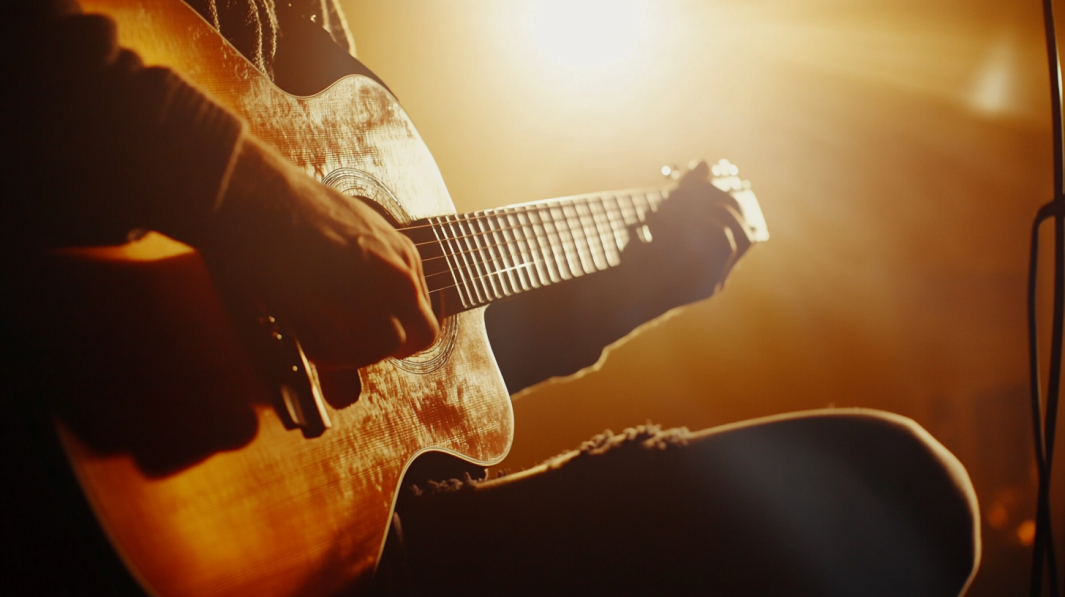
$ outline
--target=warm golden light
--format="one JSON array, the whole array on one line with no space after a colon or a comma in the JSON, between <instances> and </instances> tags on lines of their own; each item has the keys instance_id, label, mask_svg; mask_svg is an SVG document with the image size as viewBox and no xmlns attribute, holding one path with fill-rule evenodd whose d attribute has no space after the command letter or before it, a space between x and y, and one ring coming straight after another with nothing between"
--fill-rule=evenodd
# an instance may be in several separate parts
<instances>
[{"instance_id":1,"label":"warm golden light","mask_svg":"<svg viewBox=\"0 0 1065 597\"><path fill-rule=\"evenodd\" d=\"M970 470L986 513L985 556L971 596L1022 594L1027 577L1016 551L1033 538L1034 485L1025 473L1032 459L1026 388L1025 282L1031 217L1052 192L1050 113L1045 51L1038 3L971 0L764 1L722 0L591 1L399 0L389 3L343 0L366 62L391 84L427 139L461 212L596 190L656 185L691 158L728 158L753 185L774 238L746 255L719 296L679 312L612 351L597 374L541 387L515 400L517 437L506 466L520 469L577 444L605 427L621 428L646 420L698 428L828 404L880 408L912 417L943 442ZM996 494L1005 487L1017 493L1011 499Z\"/></svg>"},{"instance_id":2,"label":"warm golden light","mask_svg":"<svg viewBox=\"0 0 1065 597\"><path fill-rule=\"evenodd\" d=\"M1017 527L1016 534L1018 539L1023 546L1030 546L1033 544L1035 536L1036 528L1035 522L1029 519L1024 521Z\"/></svg>"},{"instance_id":3,"label":"warm golden light","mask_svg":"<svg viewBox=\"0 0 1065 597\"><path fill-rule=\"evenodd\" d=\"M1009 521L1009 517L1007 509L1001 503L996 503L986 510L985 516L988 524L991 528L998 530L1005 528Z\"/></svg>"},{"instance_id":4,"label":"warm golden light","mask_svg":"<svg viewBox=\"0 0 1065 597\"><path fill-rule=\"evenodd\" d=\"M649 21L645 3L640 0L540 0L527 4L528 15L525 22L538 50L556 65L584 71L590 71L622 63L632 57L647 37Z\"/></svg>"},{"instance_id":5,"label":"warm golden light","mask_svg":"<svg viewBox=\"0 0 1065 597\"><path fill-rule=\"evenodd\" d=\"M1020 59L1016 42L1012 35L1004 34L999 36L992 46L988 49L978 72L971 94L971 103L976 110L992 115L1016 112L1018 77L1021 67L1018 63Z\"/></svg>"}]
</instances>

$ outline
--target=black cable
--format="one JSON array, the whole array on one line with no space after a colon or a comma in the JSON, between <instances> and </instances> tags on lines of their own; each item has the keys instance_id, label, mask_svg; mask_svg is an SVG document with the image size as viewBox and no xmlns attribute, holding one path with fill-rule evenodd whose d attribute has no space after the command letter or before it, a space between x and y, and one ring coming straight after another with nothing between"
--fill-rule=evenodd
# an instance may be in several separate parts
<instances>
[{"instance_id":1,"label":"black cable","mask_svg":"<svg viewBox=\"0 0 1065 597\"><path fill-rule=\"evenodd\" d=\"M1032 226L1029 263L1027 316L1029 351L1029 383L1031 399L1033 434L1037 463L1037 471L1040 490L1043 482L1045 467L1045 458L1043 452L1043 439L1041 385L1039 370L1038 345L1036 314L1037 269L1040 224L1047 218L1041 213L1053 204L1047 204L1041 209ZM1040 529L1042 504L1037 502L1036 530L1033 546L1030 585L1030 597L1040 597L1045 535Z\"/></svg>"},{"instance_id":2,"label":"black cable","mask_svg":"<svg viewBox=\"0 0 1065 597\"><path fill-rule=\"evenodd\" d=\"M1062 152L1063 148L1062 129L1062 105L1060 73L1060 67L1053 8L1053 0L1043 0L1045 33L1051 88L1053 137L1055 165L1054 174L1054 201L1061 201L1065 177L1063 170Z\"/></svg>"},{"instance_id":3,"label":"black cable","mask_svg":"<svg viewBox=\"0 0 1065 597\"><path fill-rule=\"evenodd\" d=\"M1063 320L1065 320L1065 214L1062 210L1062 201L1063 195L1059 193L1055 201L1056 206L1055 215L1054 295L1051 352L1051 361L1045 405L1043 434L1045 462L1045 473L1038 500L1042 505L1042 526L1046 539L1044 544L1048 567L1048 581L1050 585L1052 597L1058 597L1057 563L1053 548L1053 529L1050 517L1050 490L1058 404L1061 376L1061 369L1063 334Z\"/></svg>"},{"instance_id":4,"label":"black cable","mask_svg":"<svg viewBox=\"0 0 1065 597\"><path fill-rule=\"evenodd\" d=\"M1057 563L1053 548L1053 529L1050 517L1050 490L1058 404L1060 386L1063 336L1063 320L1065 320L1065 213L1062 209L1062 200L1065 196L1060 191L1055 201L1057 208L1054 215L1055 223L1054 292L1051 352L1051 361L1045 405L1044 429L1045 478L1040 490L1039 500L1043 505L1042 524L1046 538L1045 551L1048 563L1048 581L1050 585L1052 597L1058 597Z\"/></svg>"},{"instance_id":5,"label":"black cable","mask_svg":"<svg viewBox=\"0 0 1065 597\"><path fill-rule=\"evenodd\" d=\"M1060 384L1063 335L1063 321L1065 317L1065 187L1065 162L1063 156L1062 106L1060 65L1054 19L1053 0L1043 0L1045 33L1051 89L1053 138L1054 142L1054 200L1040 209L1033 225L1028 288L1028 322L1031 392L1033 423L1039 482L1037 502L1036 533L1033 549L1031 585L1030 597L1041 597L1043 568L1045 562L1052 597L1059 597L1057 566L1052 534L1049 498ZM1052 322L1051 355L1045 413L1040 398L1038 343L1035 309L1037 284L1038 227L1051 216L1055 219L1053 318Z\"/></svg>"},{"instance_id":6,"label":"black cable","mask_svg":"<svg viewBox=\"0 0 1065 597\"><path fill-rule=\"evenodd\" d=\"M1033 430L1036 452L1039 483L1037 509L1036 533L1033 549L1031 588L1031 597L1040 597L1045 560L1051 561L1048 573L1053 595L1057 595L1057 581L1056 560L1050 521L1049 502L1049 475L1043 419L1039 368L1036 308L1039 232L1040 225L1048 219L1055 216L1059 206L1058 202L1051 202L1041 207L1033 224L1031 240L1028 286L1028 308L1029 366Z\"/></svg>"}]
</instances>

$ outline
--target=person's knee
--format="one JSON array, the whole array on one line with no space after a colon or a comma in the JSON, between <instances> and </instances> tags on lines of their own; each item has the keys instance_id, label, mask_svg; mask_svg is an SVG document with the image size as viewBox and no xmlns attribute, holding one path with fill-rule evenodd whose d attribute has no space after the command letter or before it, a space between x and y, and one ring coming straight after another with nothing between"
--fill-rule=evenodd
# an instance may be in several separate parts
<instances>
[{"instance_id":1,"label":"person's knee","mask_svg":"<svg viewBox=\"0 0 1065 597\"><path fill-rule=\"evenodd\" d=\"M899 573L908 569L915 586L942 587L949 591L963 592L974 575L980 559L979 512L976 496L967 473L959 460L929 433L911 419L879 411L857 409L849 411L831 411L812 414L804 421L809 428L800 432L823 449L831 449L844 465L847 474L860 480L869 516L882 518L869 521L886 539L880 550L885 562L898 561ZM804 420L796 418L793 424L800 428Z\"/></svg>"},{"instance_id":2,"label":"person's knee","mask_svg":"<svg viewBox=\"0 0 1065 597\"><path fill-rule=\"evenodd\" d=\"M960 583L959 592L967 588L978 567L980 558L980 522L977 498L966 470L959 460L927 431L911 419L878 411L858 410L840 420L849 420L855 428L846 434L850 448L862 455L866 466L878 477L874 486L911 520L919 527L923 541L933 548L934 561L928 561L928 566L939 565L936 573L949 583Z\"/></svg>"},{"instance_id":3,"label":"person's knee","mask_svg":"<svg viewBox=\"0 0 1065 597\"><path fill-rule=\"evenodd\" d=\"M758 509L760 518L776 520L773 536L783 538L780 557L807 562L801 566L820 581L824 594L950 594L960 592L970 581L979 559L979 519L975 495L966 472L958 460L914 421L896 415L863 409L838 409L772 417L693 435L693 461L700 460L705 471L715 477L715 486L729 486L745 509Z\"/></svg>"}]
</instances>

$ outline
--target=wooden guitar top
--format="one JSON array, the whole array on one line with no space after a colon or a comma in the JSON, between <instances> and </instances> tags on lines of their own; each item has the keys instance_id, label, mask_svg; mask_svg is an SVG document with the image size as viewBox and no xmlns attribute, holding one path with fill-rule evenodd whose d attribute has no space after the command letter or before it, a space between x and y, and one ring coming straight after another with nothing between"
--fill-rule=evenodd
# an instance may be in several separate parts
<instances>
[{"instance_id":1,"label":"wooden guitar top","mask_svg":"<svg viewBox=\"0 0 1065 597\"><path fill-rule=\"evenodd\" d=\"M509 448L513 430L511 404L484 333L483 307L448 318L439 345L407 362L387 360L359 371L360 395L352 375L323 374L322 383L332 428L312 439L282 424L274 389L264 383L198 253L164 237L153 235L126 246L76 251L57 258L48 278L55 307L53 343L70 396L57 409L57 426L71 462L90 503L126 565L150 593L158 595L323 595L366 582L374 569L391 516L397 485L408 462L422 450L444 450L487 465L501 461ZM350 76L311 98L284 94L223 40L198 14L177 0L82 0L86 12L105 12L119 23L120 43L137 51L147 63L174 68L247 121L251 131L312 176L380 202L401 222L455 211L435 163L407 115L388 91L368 77Z\"/></svg>"}]
</instances>

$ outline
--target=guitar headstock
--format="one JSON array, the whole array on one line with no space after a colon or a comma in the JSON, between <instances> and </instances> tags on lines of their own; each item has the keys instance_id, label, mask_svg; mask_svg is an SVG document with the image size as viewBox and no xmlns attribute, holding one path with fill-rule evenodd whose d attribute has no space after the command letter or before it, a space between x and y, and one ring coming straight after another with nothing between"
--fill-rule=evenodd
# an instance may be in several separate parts
<instances>
[{"instance_id":1,"label":"guitar headstock","mask_svg":"<svg viewBox=\"0 0 1065 597\"><path fill-rule=\"evenodd\" d=\"M750 180L740 179L738 167L725 159L721 159L711 167L712 178L711 183L719 189L730 194L737 204L745 223L751 242L766 242L769 238L768 229L760 206L752 190Z\"/></svg>"},{"instance_id":2,"label":"guitar headstock","mask_svg":"<svg viewBox=\"0 0 1065 597\"><path fill-rule=\"evenodd\" d=\"M739 211L742 217L748 239L751 243L768 241L769 237L767 226L759 204L752 190L750 181L739 178L739 168L724 158L709 167L709 182L718 189L729 194L735 202L731 207ZM678 182L694 170L705 167L705 162L694 161L685 172L673 166L663 166L661 171L664 176Z\"/></svg>"}]
</instances>

